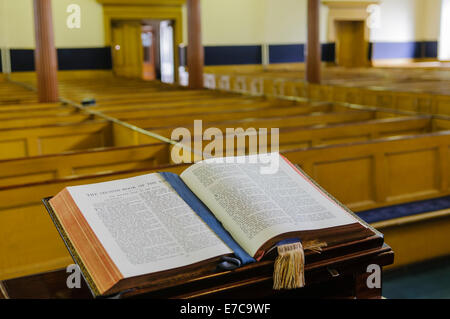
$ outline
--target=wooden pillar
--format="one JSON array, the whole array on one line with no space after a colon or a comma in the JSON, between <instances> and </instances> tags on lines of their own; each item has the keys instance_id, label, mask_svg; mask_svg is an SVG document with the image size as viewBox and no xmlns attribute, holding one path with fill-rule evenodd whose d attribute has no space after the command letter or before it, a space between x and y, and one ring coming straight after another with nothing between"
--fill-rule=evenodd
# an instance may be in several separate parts
<instances>
[{"instance_id":1,"label":"wooden pillar","mask_svg":"<svg viewBox=\"0 0 450 319\"><path fill-rule=\"evenodd\" d=\"M306 81L310 83L314 83L318 84L321 80L321 48L319 36L319 20L320 0L308 0L308 17L307 21L308 27L307 41L306 64Z\"/></svg>"},{"instance_id":2,"label":"wooden pillar","mask_svg":"<svg viewBox=\"0 0 450 319\"><path fill-rule=\"evenodd\" d=\"M41 102L58 102L57 57L56 49L54 45L54 38L52 18L51 0L34 0L35 40L36 38L35 61L35 65L37 76L37 84L39 100Z\"/></svg>"},{"instance_id":3,"label":"wooden pillar","mask_svg":"<svg viewBox=\"0 0 450 319\"><path fill-rule=\"evenodd\" d=\"M200 89L204 86L203 81L204 51L202 43L201 22L201 9L200 0L187 0L188 22L188 38L187 57L187 61L189 76L189 87L193 89Z\"/></svg>"}]
</instances>

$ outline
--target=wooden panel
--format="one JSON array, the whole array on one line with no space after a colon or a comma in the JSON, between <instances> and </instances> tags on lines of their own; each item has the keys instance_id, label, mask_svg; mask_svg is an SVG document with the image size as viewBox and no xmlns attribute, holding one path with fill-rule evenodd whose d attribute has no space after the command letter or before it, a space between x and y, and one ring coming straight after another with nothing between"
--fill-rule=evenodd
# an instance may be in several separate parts
<instances>
[{"instance_id":1,"label":"wooden panel","mask_svg":"<svg viewBox=\"0 0 450 319\"><path fill-rule=\"evenodd\" d=\"M388 140L379 140L367 143L356 143L308 149L292 150L283 152L293 163L300 164L307 173L315 177L315 166L321 163L326 163L330 165L316 179L318 183L327 187L332 195L340 196L349 208L358 211L408 202L446 196L450 194L449 179L449 147L450 139L448 133L438 134ZM343 184L348 183L354 187L353 191L344 193L337 184L337 180ZM355 168L360 170L356 174L352 174L353 166L341 164L356 161ZM358 162L360 159L373 158L373 165L368 165L367 160ZM371 174L368 173L367 168L371 168ZM372 203L367 198L374 199ZM372 197L367 194L374 194ZM331 169L334 165L335 169Z\"/></svg>"},{"instance_id":2,"label":"wooden panel","mask_svg":"<svg viewBox=\"0 0 450 319\"><path fill-rule=\"evenodd\" d=\"M448 115L446 116L450 115L450 96L437 96L434 101L435 108L434 111L435 114Z\"/></svg>"},{"instance_id":3,"label":"wooden panel","mask_svg":"<svg viewBox=\"0 0 450 319\"><path fill-rule=\"evenodd\" d=\"M0 234L0 254L2 257L0 260L0 279L11 278L29 273L29 265L33 265L33 272L40 272L64 267L72 263L71 258L49 216L42 204L35 200L35 204L1 210L0 219L0 225L8 225L8 227L2 227ZM23 196L30 197L30 194L23 194Z\"/></svg>"},{"instance_id":4,"label":"wooden panel","mask_svg":"<svg viewBox=\"0 0 450 319\"><path fill-rule=\"evenodd\" d=\"M28 153L27 142L25 138L21 139L1 141L0 142L0 159L4 159L22 157L28 156Z\"/></svg>"},{"instance_id":5,"label":"wooden panel","mask_svg":"<svg viewBox=\"0 0 450 319\"><path fill-rule=\"evenodd\" d=\"M111 134L109 124L105 122L87 122L76 125L58 125L42 127L0 130L0 159L18 158L29 156L38 156L46 153L49 154L53 152L58 153L78 149L93 147L102 147L111 145ZM94 140L90 141L88 136L94 136Z\"/></svg>"},{"instance_id":6,"label":"wooden panel","mask_svg":"<svg viewBox=\"0 0 450 319\"><path fill-rule=\"evenodd\" d=\"M371 112L357 112L327 113L319 113L312 115L305 115L275 118L260 119L248 119L224 122L209 122L203 123L203 129L205 130L210 127L215 127L225 132L227 128L241 128L245 129L250 128L254 128L258 130L260 128L275 128L290 127L314 125L321 124L344 123L348 123L373 119L376 115ZM129 121L138 126L144 127L153 132L170 138L173 128L167 128L163 129L155 128L151 128L147 126L147 119ZM184 126L193 132L193 123L189 125Z\"/></svg>"},{"instance_id":7,"label":"wooden panel","mask_svg":"<svg viewBox=\"0 0 450 319\"><path fill-rule=\"evenodd\" d=\"M0 179L0 187L5 186L15 185L19 185L55 179L59 175L56 168L53 170L45 171L34 173L27 173L25 174L19 171L12 171L6 172L7 176L2 176ZM3 168L2 166L2 174L3 172Z\"/></svg>"},{"instance_id":8,"label":"wooden panel","mask_svg":"<svg viewBox=\"0 0 450 319\"><path fill-rule=\"evenodd\" d=\"M167 144L158 144L135 147L105 149L70 153L62 155L43 156L21 159L0 162L0 186L16 185L68 177L101 173L99 172L108 173L127 170L149 168L169 163L169 148Z\"/></svg>"},{"instance_id":9,"label":"wooden panel","mask_svg":"<svg viewBox=\"0 0 450 319\"><path fill-rule=\"evenodd\" d=\"M114 145L118 147L120 147L130 145L137 145L138 143L138 132L122 125L116 124L118 123L113 123L113 131Z\"/></svg>"},{"instance_id":10,"label":"wooden panel","mask_svg":"<svg viewBox=\"0 0 450 319\"><path fill-rule=\"evenodd\" d=\"M390 267L397 268L449 255L450 253L450 241L448 241L448 234L450 231L450 217L448 212L434 212L414 216L413 220L409 217L401 218L386 222L380 222L373 225L384 234L386 243L390 245L395 251L395 263Z\"/></svg>"},{"instance_id":11,"label":"wooden panel","mask_svg":"<svg viewBox=\"0 0 450 319\"><path fill-rule=\"evenodd\" d=\"M315 162L313 168L313 179L339 200L353 207L356 207L371 204L375 201L373 173L374 169L374 160L370 157L364 158L355 158L337 161Z\"/></svg>"},{"instance_id":12,"label":"wooden panel","mask_svg":"<svg viewBox=\"0 0 450 319\"><path fill-rule=\"evenodd\" d=\"M386 158L388 166L389 190L388 196L393 199L397 198L408 197L413 198L420 195L438 193L439 191L439 178L438 180L439 168L438 153L436 148L431 149L418 150L387 154Z\"/></svg>"},{"instance_id":13,"label":"wooden panel","mask_svg":"<svg viewBox=\"0 0 450 319\"><path fill-rule=\"evenodd\" d=\"M106 146L105 139L103 132L96 132L98 133L86 134L78 134L57 136L47 137L42 137L38 140L40 152L41 155L50 154L55 154L67 151L81 150L86 149L102 147Z\"/></svg>"},{"instance_id":14,"label":"wooden panel","mask_svg":"<svg viewBox=\"0 0 450 319\"><path fill-rule=\"evenodd\" d=\"M1 120L0 125L3 129L10 128L24 128L34 126L36 127L39 126L68 123L78 123L89 120L90 116L88 115L79 114L81 115L58 116L44 117L40 118L38 117L34 118L12 119Z\"/></svg>"}]
</instances>

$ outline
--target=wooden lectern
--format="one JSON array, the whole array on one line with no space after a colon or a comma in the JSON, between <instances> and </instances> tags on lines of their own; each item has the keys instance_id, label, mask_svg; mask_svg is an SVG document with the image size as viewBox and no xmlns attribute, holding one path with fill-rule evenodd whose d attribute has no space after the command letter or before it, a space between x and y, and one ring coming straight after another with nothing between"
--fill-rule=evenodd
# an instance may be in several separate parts
<instances>
[{"instance_id":1,"label":"wooden lectern","mask_svg":"<svg viewBox=\"0 0 450 319\"><path fill-rule=\"evenodd\" d=\"M210 268L199 271L196 277L185 280L186 274L180 274L178 280L174 282L161 282L150 288L127 292L123 293L120 298L239 298L281 298L285 297L312 298L376 299L382 297L382 289L369 288L367 284L368 273L366 268L373 263L382 267L393 263L394 254L389 246L385 245L381 248L355 253L345 254L325 261L306 263L305 269L306 287L290 291L276 291L272 290L273 261L257 263L228 272L217 272L213 264ZM80 298L85 299L92 298L89 288L83 280L81 289L69 289L66 284L68 274L64 269L57 271L4 281L0 283L6 298Z\"/></svg>"},{"instance_id":2,"label":"wooden lectern","mask_svg":"<svg viewBox=\"0 0 450 319\"><path fill-rule=\"evenodd\" d=\"M306 251L305 275L306 287L299 289L287 291L276 291L272 290L273 282L273 260L268 260L255 263L230 271L219 270L216 264L207 265L188 273L182 272L172 277L162 278L150 283L144 287L137 287L132 290L123 292L110 298L234 298L293 298L358 298L367 299L382 298L382 288L372 288L367 283L369 277L372 273L368 271L368 265L378 265L380 269L393 263L394 253L388 245L371 246L370 242L383 242L383 235L367 224L375 233L374 237L343 244L328 251L326 249L320 254ZM7 298L93 298L86 281L82 281L82 287L78 289L68 289L66 282L69 275L64 268L62 270L9 280L0 282L0 294Z\"/></svg>"}]
</instances>

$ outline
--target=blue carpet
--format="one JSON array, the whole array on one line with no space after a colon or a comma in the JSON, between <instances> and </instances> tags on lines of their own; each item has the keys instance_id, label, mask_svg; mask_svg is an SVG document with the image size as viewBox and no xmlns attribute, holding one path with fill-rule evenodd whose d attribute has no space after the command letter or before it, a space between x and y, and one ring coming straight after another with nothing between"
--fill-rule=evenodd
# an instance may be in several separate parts
<instances>
[{"instance_id":1,"label":"blue carpet","mask_svg":"<svg viewBox=\"0 0 450 319\"><path fill-rule=\"evenodd\" d=\"M383 296L389 299L450 299L450 257L439 259L406 267L396 270L385 272L383 280Z\"/></svg>"},{"instance_id":2,"label":"blue carpet","mask_svg":"<svg viewBox=\"0 0 450 319\"><path fill-rule=\"evenodd\" d=\"M375 209L357 213L358 216L368 223L373 223L392 219L420 214L430 212L442 210L450 208L450 196L434 199L421 201L410 203Z\"/></svg>"}]
</instances>

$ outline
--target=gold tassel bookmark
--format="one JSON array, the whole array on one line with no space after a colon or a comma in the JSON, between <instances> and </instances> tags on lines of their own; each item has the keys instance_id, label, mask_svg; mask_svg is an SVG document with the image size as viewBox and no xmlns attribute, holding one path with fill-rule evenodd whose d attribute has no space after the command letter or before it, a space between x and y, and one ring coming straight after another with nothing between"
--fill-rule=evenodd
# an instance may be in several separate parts
<instances>
[{"instance_id":1,"label":"gold tassel bookmark","mask_svg":"<svg viewBox=\"0 0 450 319\"><path fill-rule=\"evenodd\" d=\"M305 286L304 269L304 251L301 242L291 244L281 245L277 247L278 252L278 256L275 261L274 268L274 273L273 277L274 281L273 288L274 290L289 289L301 288Z\"/></svg>"},{"instance_id":2,"label":"gold tassel bookmark","mask_svg":"<svg viewBox=\"0 0 450 319\"><path fill-rule=\"evenodd\" d=\"M273 287L274 290L291 289L301 288L305 286L305 275L304 271L305 263L305 259L304 250L310 250L316 253L321 253L323 248L327 246L325 242L311 241L309 242L305 242L303 247L301 242L293 243L277 246L278 256L275 261L273 278L274 282Z\"/></svg>"}]
</instances>

